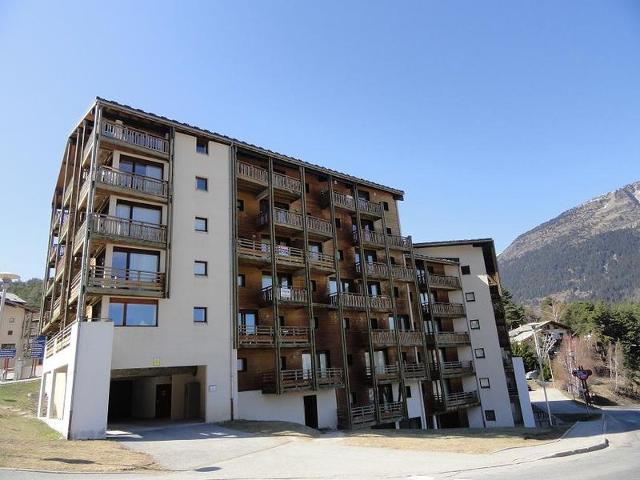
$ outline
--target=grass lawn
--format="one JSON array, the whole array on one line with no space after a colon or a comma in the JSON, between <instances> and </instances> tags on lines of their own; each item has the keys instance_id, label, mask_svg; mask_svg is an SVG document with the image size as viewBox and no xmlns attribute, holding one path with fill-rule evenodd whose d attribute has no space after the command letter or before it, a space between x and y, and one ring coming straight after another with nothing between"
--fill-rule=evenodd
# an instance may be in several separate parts
<instances>
[{"instance_id":1,"label":"grass lawn","mask_svg":"<svg viewBox=\"0 0 640 480\"><path fill-rule=\"evenodd\" d=\"M69 441L61 439L57 433L35 417L36 405L40 384L39 379L34 381L0 385L0 467L80 472L107 472L153 470L159 469L147 455L131 451L112 441Z\"/></svg>"}]
</instances>

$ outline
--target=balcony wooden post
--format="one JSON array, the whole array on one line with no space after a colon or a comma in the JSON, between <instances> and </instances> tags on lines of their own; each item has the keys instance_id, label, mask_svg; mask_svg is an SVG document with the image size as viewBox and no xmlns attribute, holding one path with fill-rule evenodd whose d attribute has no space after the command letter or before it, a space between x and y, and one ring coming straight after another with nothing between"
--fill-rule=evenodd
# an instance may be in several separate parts
<instances>
[{"instance_id":1,"label":"balcony wooden post","mask_svg":"<svg viewBox=\"0 0 640 480\"><path fill-rule=\"evenodd\" d=\"M318 389L316 370L316 353L314 316L313 301L313 294L311 286L310 268L308 250L308 221L303 221L303 257L305 277L305 286L307 293L307 304L311 360L311 369L312 373L311 377L313 391ZM302 217L307 220L305 177L305 168L300 165L299 170L301 189Z\"/></svg>"},{"instance_id":2,"label":"balcony wooden post","mask_svg":"<svg viewBox=\"0 0 640 480\"><path fill-rule=\"evenodd\" d=\"M274 196L273 175L274 171L273 164L273 158L269 156L268 163L268 185L269 223L270 239L272 247L270 250L271 256L272 288L272 309L274 333L274 338L276 354L276 381L275 389L277 394L283 394L281 378L281 344L279 322L279 296L276 291L279 287L277 272L277 264L275 242L275 225Z\"/></svg>"},{"instance_id":3,"label":"balcony wooden post","mask_svg":"<svg viewBox=\"0 0 640 480\"><path fill-rule=\"evenodd\" d=\"M349 372L347 342L347 336L343 325L344 313L342 302L338 301L337 310L338 308L338 327L340 332L341 350L343 366L347 420L347 427L352 429L352 415L351 396ZM336 261L336 255L338 251L337 235L336 228L336 215L333 185L333 176L329 175L328 180L329 202L331 223L332 227L332 234L333 254L336 271L335 275L336 281L336 287L339 297L341 290L340 262Z\"/></svg>"},{"instance_id":4,"label":"balcony wooden post","mask_svg":"<svg viewBox=\"0 0 640 480\"><path fill-rule=\"evenodd\" d=\"M174 146L175 138L175 128L171 127L169 135L169 149L168 176L169 180L167 188L167 212L165 254L165 273L166 279L164 289L164 294L165 298L169 298L170 294L171 260L171 248L172 242L171 240L173 228L173 195L172 191L174 171L174 160L175 150Z\"/></svg>"},{"instance_id":5,"label":"balcony wooden post","mask_svg":"<svg viewBox=\"0 0 640 480\"><path fill-rule=\"evenodd\" d=\"M237 213L237 201L238 197L237 186L237 167L238 163L237 154L237 145L231 144L231 184L230 186L232 194L231 204L232 214L232 243L231 247L232 251L232 284L233 288L232 301L233 303L231 325L232 323L233 346L236 351L239 347L238 328L239 300L238 281L239 267L237 241L239 237ZM231 407L232 414L231 418L233 419L233 401ZM238 376L236 371L235 376Z\"/></svg>"}]
</instances>

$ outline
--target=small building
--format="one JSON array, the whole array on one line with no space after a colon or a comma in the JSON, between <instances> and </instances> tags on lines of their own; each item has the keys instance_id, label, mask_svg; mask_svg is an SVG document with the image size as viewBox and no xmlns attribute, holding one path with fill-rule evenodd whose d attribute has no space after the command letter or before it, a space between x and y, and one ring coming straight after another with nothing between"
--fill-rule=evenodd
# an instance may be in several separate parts
<instances>
[{"instance_id":1,"label":"small building","mask_svg":"<svg viewBox=\"0 0 640 480\"><path fill-rule=\"evenodd\" d=\"M39 320L38 310L28 306L26 301L13 293L7 293L0 321L0 349L4 351L16 351L14 356L0 359L0 366L2 379L14 379L27 378L33 374L30 353L31 341L33 337L38 334ZM6 365L8 369L4 372L5 358L7 358Z\"/></svg>"},{"instance_id":2,"label":"small building","mask_svg":"<svg viewBox=\"0 0 640 480\"><path fill-rule=\"evenodd\" d=\"M565 336L569 336L573 333L570 327L557 321L549 320L547 321L527 323L509 331L510 342L519 344L524 342L534 344L534 339L533 335L535 329L542 335L551 335L556 342L556 346L560 344Z\"/></svg>"}]
</instances>

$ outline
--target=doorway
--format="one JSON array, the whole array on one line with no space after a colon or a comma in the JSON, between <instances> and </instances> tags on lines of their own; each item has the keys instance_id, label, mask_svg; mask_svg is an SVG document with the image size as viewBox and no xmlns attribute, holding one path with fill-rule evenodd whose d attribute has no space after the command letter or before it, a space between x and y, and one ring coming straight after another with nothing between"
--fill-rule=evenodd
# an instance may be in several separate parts
<instances>
[{"instance_id":1,"label":"doorway","mask_svg":"<svg viewBox=\"0 0 640 480\"><path fill-rule=\"evenodd\" d=\"M315 395L308 395L303 397L304 402L305 424L307 426L316 429L318 428L317 396Z\"/></svg>"},{"instance_id":2,"label":"doorway","mask_svg":"<svg viewBox=\"0 0 640 480\"><path fill-rule=\"evenodd\" d=\"M171 384L156 384L156 395L155 414L155 418L159 419L163 418L167 418L171 416Z\"/></svg>"}]
</instances>

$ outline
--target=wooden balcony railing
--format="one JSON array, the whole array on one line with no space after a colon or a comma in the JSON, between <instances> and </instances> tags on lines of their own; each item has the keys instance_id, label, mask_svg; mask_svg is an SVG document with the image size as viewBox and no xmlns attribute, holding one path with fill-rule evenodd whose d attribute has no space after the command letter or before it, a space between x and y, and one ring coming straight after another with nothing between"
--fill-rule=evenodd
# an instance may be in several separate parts
<instances>
[{"instance_id":1,"label":"wooden balcony railing","mask_svg":"<svg viewBox=\"0 0 640 480\"><path fill-rule=\"evenodd\" d=\"M270 261L271 257L271 244L242 238L237 239L236 247L238 256L245 258L253 259L263 261Z\"/></svg>"},{"instance_id":2,"label":"wooden balcony railing","mask_svg":"<svg viewBox=\"0 0 640 480\"><path fill-rule=\"evenodd\" d=\"M398 265L392 265L391 268L394 279L402 280L407 281L412 281L414 278L414 274L415 270L409 267Z\"/></svg>"},{"instance_id":3,"label":"wooden balcony railing","mask_svg":"<svg viewBox=\"0 0 640 480\"><path fill-rule=\"evenodd\" d=\"M435 334L435 337L437 344L442 346L447 345L455 346L456 345L465 345L470 344L470 340L468 332L439 332Z\"/></svg>"},{"instance_id":4,"label":"wooden balcony railing","mask_svg":"<svg viewBox=\"0 0 640 480\"><path fill-rule=\"evenodd\" d=\"M357 309L365 309L368 301L369 308L380 310L391 310L392 308L391 299L386 296L368 296L352 293L334 293L330 295L330 303L335 306L341 305L343 307Z\"/></svg>"},{"instance_id":5,"label":"wooden balcony railing","mask_svg":"<svg viewBox=\"0 0 640 480\"><path fill-rule=\"evenodd\" d=\"M421 331L400 331L398 332L400 344L403 346L423 346L423 336Z\"/></svg>"},{"instance_id":6,"label":"wooden balcony railing","mask_svg":"<svg viewBox=\"0 0 640 480\"><path fill-rule=\"evenodd\" d=\"M280 385L283 390L295 390L310 389L312 386L312 370L295 369L297 370L280 370ZM272 371L273 372L265 372L262 377L263 385L263 390L269 391L273 391L276 383L276 372Z\"/></svg>"},{"instance_id":7,"label":"wooden balcony railing","mask_svg":"<svg viewBox=\"0 0 640 480\"><path fill-rule=\"evenodd\" d=\"M359 198L358 203L359 209L362 214L373 215L371 216L382 217L383 211L381 204L372 202L364 199Z\"/></svg>"},{"instance_id":8,"label":"wooden balcony railing","mask_svg":"<svg viewBox=\"0 0 640 480\"><path fill-rule=\"evenodd\" d=\"M275 287L275 296L277 300L283 303L307 303L308 301L307 289L282 287ZM272 303L274 300L274 288L270 286L262 289L263 302L267 303Z\"/></svg>"},{"instance_id":9,"label":"wooden balcony railing","mask_svg":"<svg viewBox=\"0 0 640 480\"><path fill-rule=\"evenodd\" d=\"M425 312L430 312L433 316L440 317L463 317L466 315L465 308L463 304L440 302L436 302L434 303L428 303L423 304L423 308Z\"/></svg>"},{"instance_id":10,"label":"wooden balcony railing","mask_svg":"<svg viewBox=\"0 0 640 480\"><path fill-rule=\"evenodd\" d=\"M392 303L390 298L386 296L380 295L378 296L368 296L367 299L369 303L369 308L375 310L392 310Z\"/></svg>"},{"instance_id":11,"label":"wooden balcony railing","mask_svg":"<svg viewBox=\"0 0 640 480\"><path fill-rule=\"evenodd\" d=\"M335 270L335 260L333 256L323 253L319 252L315 252L309 251L307 254L308 260L312 267L314 267L326 270Z\"/></svg>"},{"instance_id":12,"label":"wooden balcony railing","mask_svg":"<svg viewBox=\"0 0 640 480\"><path fill-rule=\"evenodd\" d=\"M274 221L275 225L280 226L302 230L303 228L303 218L301 214L296 212L286 210L279 208L274 208ZM264 211L259 214L258 220L259 226L265 226L269 224L269 211Z\"/></svg>"},{"instance_id":13,"label":"wooden balcony railing","mask_svg":"<svg viewBox=\"0 0 640 480\"><path fill-rule=\"evenodd\" d=\"M403 373L406 378L424 378L428 376L427 366L423 363L403 363Z\"/></svg>"},{"instance_id":14,"label":"wooden balcony railing","mask_svg":"<svg viewBox=\"0 0 640 480\"><path fill-rule=\"evenodd\" d=\"M409 249L411 246L410 238L397 235L384 234L384 233L368 230L362 230L362 239L364 244L372 245L380 247L385 247L385 237L388 247L394 249ZM355 245L359 242L359 238L357 230L354 230L353 235L353 241Z\"/></svg>"},{"instance_id":15,"label":"wooden balcony railing","mask_svg":"<svg viewBox=\"0 0 640 480\"><path fill-rule=\"evenodd\" d=\"M397 402L382 403L379 405L380 417L381 421L389 420L394 419L400 418L404 416L404 407L403 402Z\"/></svg>"},{"instance_id":16,"label":"wooden balcony railing","mask_svg":"<svg viewBox=\"0 0 640 480\"><path fill-rule=\"evenodd\" d=\"M386 379L390 379L397 378L399 374L400 370L398 364L389 364L387 365L375 365L375 373L377 378L382 380ZM372 370L370 366L366 366L366 375L370 377L372 374Z\"/></svg>"},{"instance_id":17,"label":"wooden balcony railing","mask_svg":"<svg viewBox=\"0 0 640 480\"><path fill-rule=\"evenodd\" d=\"M333 201L335 206L353 211L356 207L356 203L355 199L352 195L333 191ZM381 217L383 213L383 211L381 204L372 202L365 199L358 199L358 205L359 209L362 214ZM325 191L321 193L321 204L325 207L329 205L329 191Z\"/></svg>"},{"instance_id":18,"label":"wooden balcony railing","mask_svg":"<svg viewBox=\"0 0 640 480\"><path fill-rule=\"evenodd\" d=\"M274 330L272 326L250 325L238 325L238 341L241 346L269 346L274 344Z\"/></svg>"},{"instance_id":19,"label":"wooden balcony railing","mask_svg":"<svg viewBox=\"0 0 640 480\"><path fill-rule=\"evenodd\" d=\"M451 393L447 394L445 402L447 409L451 409L462 408L475 405L479 403L478 396L476 391L472 391L468 392L461 392Z\"/></svg>"},{"instance_id":20,"label":"wooden balcony railing","mask_svg":"<svg viewBox=\"0 0 640 480\"><path fill-rule=\"evenodd\" d=\"M431 274L429 277L429 284L432 288L453 289L461 289L460 279L455 276L435 275Z\"/></svg>"},{"instance_id":21,"label":"wooden balcony railing","mask_svg":"<svg viewBox=\"0 0 640 480\"><path fill-rule=\"evenodd\" d=\"M160 272L154 272L98 266L91 266L88 271L87 283L87 287L93 288L116 289L122 289L132 291L127 294L142 293L159 293L164 292L165 274Z\"/></svg>"},{"instance_id":22,"label":"wooden balcony railing","mask_svg":"<svg viewBox=\"0 0 640 480\"><path fill-rule=\"evenodd\" d=\"M344 385L344 377L342 368L327 368L323 369L316 369L316 379L318 386L323 387L333 387L340 386Z\"/></svg>"},{"instance_id":23,"label":"wooden balcony railing","mask_svg":"<svg viewBox=\"0 0 640 480\"><path fill-rule=\"evenodd\" d=\"M389 270L387 264L382 262L366 262L364 263L366 275L373 278L389 278ZM357 273L362 274L362 262L356 262L355 265Z\"/></svg>"},{"instance_id":24,"label":"wooden balcony railing","mask_svg":"<svg viewBox=\"0 0 640 480\"><path fill-rule=\"evenodd\" d=\"M352 427L356 428L365 426L376 423L376 416L375 407L374 403L369 405L351 407L351 423Z\"/></svg>"},{"instance_id":25,"label":"wooden balcony railing","mask_svg":"<svg viewBox=\"0 0 640 480\"><path fill-rule=\"evenodd\" d=\"M333 236L333 232L332 225L330 222L323 219L307 215L307 228L310 233L314 233L329 237Z\"/></svg>"},{"instance_id":26,"label":"wooden balcony railing","mask_svg":"<svg viewBox=\"0 0 640 480\"><path fill-rule=\"evenodd\" d=\"M102 236L113 239L134 240L159 244L166 244L167 236L166 226L134 220L99 214L92 214L90 218L90 230L92 234Z\"/></svg>"},{"instance_id":27,"label":"wooden balcony railing","mask_svg":"<svg viewBox=\"0 0 640 480\"><path fill-rule=\"evenodd\" d=\"M310 343L309 327L299 326L279 326L279 333L280 343L286 346L306 345Z\"/></svg>"},{"instance_id":28,"label":"wooden balcony railing","mask_svg":"<svg viewBox=\"0 0 640 480\"><path fill-rule=\"evenodd\" d=\"M302 184L300 180L286 175L273 172L273 187L277 189L285 190L291 193L298 195L302 194Z\"/></svg>"},{"instance_id":29,"label":"wooden balcony railing","mask_svg":"<svg viewBox=\"0 0 640 480\"><path fill-rule=\"evenodd\" d=\"M73 326L75 322L73 322L47 340L45 346L46 358L48 358L59 352L63 350L70 345L71 333Z\"/></svg>"},{"instance_id":30,"label":"wooden balcony railing","mask_svg":"<svg viewBox=\"0 0 640 480\"><path fill-rule=\"evenodd\" d=\"M102 120L101 134L105 137L114 139L129 144L147 149L161 154L165 156L169 154L169 141L162 137L150 133L107 120Z\"/></svg>"},{"instance_id":31,"label":"wooden balcony railing","mask_svg":"<svg viewBox=\"0 0 640 480\"><path fill-rule=\"evenodd\" d=\"M257 183L267 187L268 184L268 170L248 163L242 162L237 162L237 176L242 179Z\"/></svg>"},{"instance_id":32,"label":"wooden balcony railing","mask_svg":"<svg viewBox=\"0 0 640 480\"><path fill-rule=\"evenodd\" d=\"M395 331L391 330L376 329L371 331L371 335L372 341L375 345L383 346L394 345L396 344Z\"/></svg>"},{"instance_id":33,"label":"wooden balcony railing","mask_svg":"<svg viewBox=\"0 0 640 480\"><path fill-rule=\"evenodd\" d=\"M97 169L95 176L97 183L105 185L129 190L135 192L142 193L167 199L169 192L169 185L167 181L161 180L154 178L130 173L118 170L111 167L102 166Z\"/></svg>"},{"instance_id":34,"label":"wooden balcony railing","mask_svg":"<svg viewBox=\"0 0 640 480\"><path fill-rule=\"evenodd\" d=\"M450 361L446 362L440 362L440 369L441 375L445 378L455 376L472 374L474 371L474 366L472 361Z\"/></svg>"},{"instance_id":35,"label":"wooden balcony railing","mask_svg":"<svg viewBox=\"0 0 640 480\"><path fill-rule=\"evenodd\" d=\"M280 263L301 267L304 265L304 251L298 248L286 246L287 245L276 245L275 250L276 260Z\"/></svg>"}]
</instances>

